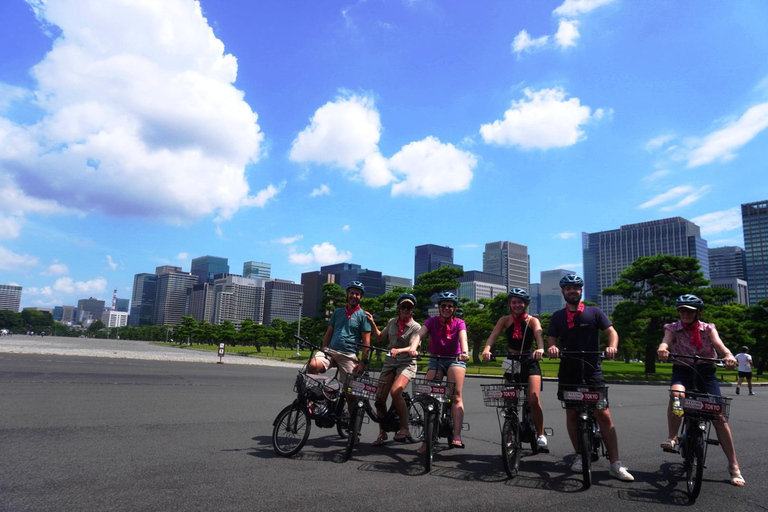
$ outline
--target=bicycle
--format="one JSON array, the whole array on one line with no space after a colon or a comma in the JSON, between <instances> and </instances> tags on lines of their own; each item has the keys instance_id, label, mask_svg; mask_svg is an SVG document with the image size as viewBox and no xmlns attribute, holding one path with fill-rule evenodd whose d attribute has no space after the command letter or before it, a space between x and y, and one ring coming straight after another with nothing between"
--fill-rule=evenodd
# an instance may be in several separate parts
<instances>
[{"instance_id":1,"label":"bicycle","mask_svg":"<svg viewBox=\"0 0 768 512\"><path fill-rule=\"evenodd\" d=\"M426 472L430 472L432 467L435 447L439 438L446 438L449 447L453 447L454 433L454 424L451 405L456 383L451 381L439 379L428 380L424 378L413 378L411 382L413 396L413 406L416 410L415 415L424 418L422 441L424 445L424 466ZM430 359L450 361L456 361L456 357L429 356ZM467 426L465 430L469 430L469 424L464 423L461 427Z\"/></svg>"},{"instance_id":2,"label":"bicycle","mask_svg":"<svg viewBox=\"0 0 768 512\"><path fill-rule=\"evenodd\" d=\"M694 381L694 390L685 390L684 397L680 391L670 390L673 414L684 418L675 451L682 455L686 474L686 482L687 492L690 502L694 503L700 493L708 445L720 445L719 440L710 438L712 421L727 421L729 417L731 398L708 394L703 388L703 382L697 377ZM719 366L725 366L722 359L670 353L670 360L683 358L692 359L694 369L698 361L705 361L712 362Z\"/></svg>"},{"instance_id":3,"label":"bicycle","mask_svg":"<svg viewBox=\"0 0 768 512\"><path fill-rule=\"evenodd\" d=\"M577 431L577 448L582 464L583 488L587 489L591 487L592 480L591 467L592 462L596 462L602 456L607 458L608 454L602 436L599 425L594 416L594 410L604 410L608 408L608 387L603 384L593 385L586 384L584 376L585 355L598 355L602 359L606 358L602 351L562 350L560 354L562 358L572 358L581 360L581 383L576 385L559 384L558 397L561 401L563 408L578 410Z\"/></svg>"},{"instance_id":4,"label":"bicycle","mask_svg":"<svg viewBox=\"0 0 768 512\"><path fill-rule=\"evenodd\" d=\"M293 456L303 448L309 436L313 419L318 428L329 428L336 427L339 437L345 440L348 436L349 422L348 406L338 378L338 367L332 377L307 373L307 368L315 353L322 348L310 343L301 337L293 335L301 345L310 348L310 355L307 362L299 371L294 386L294 391L297 395L293 402L280 411L273 422L272 442L274 451L279 455L287 457Z\"/></svg>"},{"instance_id":5,"label":"bicycle","mask_svg":"<svg viewBox=\"0 0 768 512\"><path fill-rule=\"evenodd\" d=\"M517 476L523 443L530 443L531 450L534 456L540 452L549 452L548 449L539 448L537 441L537 431L533 421L527 395L529 384L520 382L520 374L521 362L531 358L530 354L510 354L502 364L505 374L512 374L511 380L498 384L486 384L481 386L485 406L497 407L497 414L501 435L502 460L505 471L510 478ZM547 435L554 435L552 429L547 429Z\"/></svg>"},{"instance_id":6,"label":"bicycle","mask_svg":"<svg viewBox=\"0 0 768 512\"><path fill-rule=\"evenodd\" d=\"M359 436L361 427L366 414L371 421L378 423L385 432L397 432L400 428L400 419L393 402L385 414L380 419L375 409L371 404L371 399L376 400L385 387L385 382L370 376L367 365L362 375L348 375L344 388L346 393L356 398L353 408L350 414L350 430L344 455L344 461L349 459ZM407 391L403 390L403 395L409 418L409 429L411 433L411 440L421 439L424 423L424 419L420 412L412 407L413 401ZM368 349L390 355L389 350L367 345ZM360 344L355 344L361 347L366 345Z\"/></svg>"}]
</instances>

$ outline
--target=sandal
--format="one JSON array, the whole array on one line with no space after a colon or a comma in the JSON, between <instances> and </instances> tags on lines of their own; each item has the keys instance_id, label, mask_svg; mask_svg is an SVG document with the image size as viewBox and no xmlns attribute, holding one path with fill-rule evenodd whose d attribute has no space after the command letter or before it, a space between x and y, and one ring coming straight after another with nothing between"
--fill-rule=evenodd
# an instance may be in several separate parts
<instances>
[{"instance_id":1,"label":"sandal","mask_svg":"<svg viewBox=\"0 0 768 512\"><path fill-rule=\"evenodd\" d=\"M661 444L661 448L662 448L664 452L673 453L677 453L677 439L675 438L671 438Z\"/></svg>"},{"instance_id":2,"label":"sandal","mask_svg":"<svg viewBox=\"0 0 768 512\"><path fill-rule=\"evenodd\" d=\"M388 436L385 432L381 432L376 439L372 444L372 446L376 447L381 446L385 444L388 438Z\"/></svg>"},{"instance_id":3,"label":"sandal","mask_svg":"<svg viewBox=\"0 0 768 512\"><path fill-rule=\"evenodd\" d=\"M453 448L464 449L465 447L464 443L460 440L453 440L450 447Z\"/></svg>"},{"instance_id":4,"label":"sandal","mask_svg":"<svg viewBox=\"0 0 768 512\"><path fill-rule=\"evenodd\" d=\"M406 432L398 432L393 438L394 441L401 442L412 441L411 435L409 431L404 431Z\"/></svg>"},{"instance_id":5,"label":"sandal","mask_svg":"<svg viewBox=\"0 0 768 512\"><path fill-rule=\"evenodd\" d=\"M731 484L735 486L741 487L745 486L745 480L741 474L739 469L734 469L728 468L731 476Z\"/></svg>"}]
</instances>

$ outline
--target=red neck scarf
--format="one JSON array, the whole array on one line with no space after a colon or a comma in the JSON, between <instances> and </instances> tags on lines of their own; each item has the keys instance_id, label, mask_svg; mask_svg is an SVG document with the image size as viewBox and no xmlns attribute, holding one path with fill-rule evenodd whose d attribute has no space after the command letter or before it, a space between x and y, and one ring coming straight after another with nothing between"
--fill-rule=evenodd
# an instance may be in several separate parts
<instances>
[{"instance_id":1,"label":"red neck scarf","mask_svg":"<svg viewBox=\"0 0 768 512\"><path fill-rule=\"evenodd\" d=\"M398 332L397 337L401 337L406 326L410 323L411 317L410 317L404 321L401 320L399 316L398 317L397 321L398 327Z\"/></svg>"},{"instance_id":2,"label":"red neck scarf","mask_svg":"<svg viewBox=\"0 0 768 512\"><path fill-rule=\"evenodd\" d=\"M352 316L356 311L360 310L360 306L359 303L356 307L350 310L347 304L345 307L345 312L349 320Z\"/></svg>"},{"instance_id":3,"label":"red neck scarf","mask_svg":"<svg viewBox=\"0 0 768 512\"><path fill-rule=\"evenodd\" d=\"M438 316L441 327L438 334L443 337L447 340L451 340L451 329L454 318L453 315L447 322L442 316Z\"/></svg>"},{"instance_id":4,"label":"red neck scarf","mask_svg":"<svg viewBox=\"0 0 768 512\"><path fill-rule=\"evenodd\" d=\"M570 329L574 328L575 324L574 320L576 316L580 315L583 311L585 306L583 302L580 302L578 307L575 312L571 312L567 305L565 309L567 316L567 320L568 328Z\"/></svg>"},{"instance_id":5,"label":"red neck scarf","mask_svg":"<svg viewBox=\"0 0 768 512\"><path fill-rule=\"evenodd\" d=\"M689 334L692 346L699 351L702 347L702 343L700 331L699 326L699 322L698 320L691 325L687 325L681 322L684 328Z\"/></svg>"},{"instance_id":6,"label":"red neck scarf","mask_svg":"<svg viewBox=\"0 0 768 512\"><path fill-rule=\"evenodd\" d=\"M521 317L516 317L512 314L513 326L513 330L512 339L522 339L523 337L522 325L524 320L529 316L524 312Z\"/></svg>"}]
</instances>

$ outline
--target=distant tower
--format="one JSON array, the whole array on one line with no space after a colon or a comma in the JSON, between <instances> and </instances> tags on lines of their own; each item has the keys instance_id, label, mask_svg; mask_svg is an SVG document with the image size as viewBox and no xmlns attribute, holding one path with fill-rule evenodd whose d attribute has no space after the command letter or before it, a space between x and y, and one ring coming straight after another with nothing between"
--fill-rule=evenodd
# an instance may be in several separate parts
<instances>
[{"instance_id":1,"label":"distant tower","mask_svg":"<svg viewBox=\"0 0 768 512\"><path fill-rule=\"evenodd\" d=\"M111 307L111 311L116 311L117 299L117 289L114 289L113 294L112 302Z\"/></svg>"}]
</instances>

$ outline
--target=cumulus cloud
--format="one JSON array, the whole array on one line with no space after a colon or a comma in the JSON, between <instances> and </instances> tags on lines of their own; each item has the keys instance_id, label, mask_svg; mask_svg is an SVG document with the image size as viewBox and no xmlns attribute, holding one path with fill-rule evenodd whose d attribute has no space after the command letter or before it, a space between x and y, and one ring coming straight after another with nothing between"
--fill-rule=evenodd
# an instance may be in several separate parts
<instances>
[{"instance_id":1,"label":"cumulus cloud","mask_svg":"<svg viewBox=\"0 0 768 512\"><path fill-rule=\"evenodd\" d=\"M320 186L312 190L311 194L310 192L310 197L317 197L323 195L330 195L330 188L325 184L321 184Z\"/></svg>"},{"instance_id":2,"label":"cumulus cloud","mask_svg":"<svg viewBox=\"0 0 768 512\"><path fill-rule=\"evenodd\" d=\"M55 262L48 266L48 268L40 274L45 275L53 276L60 275L65 275L69 273L69 269L66 264L60 263L56 260L53 261Z\"/></svg>"},{"instance_id":3,"label":"cumulus cloud","mask_svg":"<svg viewBox=\"0 0 768 512\"><path fill-rule=\"evenodd\" d=\"M333 245L328 242L324 242L313 246L310 253L299 253L294 250L289 254L289 261L294 264L303 266L322 265L320 266L349 261L352 257L352 253L348 251L340 251Z\"/></svg>"},{"instance_id":4,"label":"cumulus cloud","mask_svg":"<svg viewBox=\"0 0 768 512\"><path fill-rule=\"evenodd\" d=\"M34 267L38 262L38 258L28 255L22 255L15 253L8 249L0 245L0 270L18 271L25 267Z\"/></svg>"},{"instance_id":5,"label":"cumulus cloud","mask_svg":"<svg viewBox=\"0 0 768 512\"><path fill-rule=\"evenodd\" d=\"M104 292L107 287L107 282L105 278L100 277L87 281L74 281L74 279L70 277L63 277L56 280L53 286L53 290L60 292L69 294L74 293L86 294L94 296Z\"/></svg>"},{"instance_id":6,"label":"cumulus cloud","mask_svg":"<svg viewBox=\"0 0 768 512\"><path fill-rule=\"evenodd\" d=\"M15 176L14 183L26 197L34 198L38 206L49 205L85 212L97 211L116 216L142 216L184 222L222 211L231 212L241 207L262 206L265 201L250 195L245 173L246 166L259 160L263 137L256 116L234 84L237 74L237 62L211 30L198 2L190 0L154 0L118 1L36 0L29 2L42 25L58 27L53 47L31 71L36 81L35 106L44 113L38 122L22 126L0 117L0 180ZM179 183L195 183L194 187L179 186Z\"/></svg>"},{"instance_id":7,"label":"cumulus cloud","mask_svg":"<svg viewBox=\"0 0 768 512\"><path fill-rule=\"evenodd\" d=\"M349 232L351 229L349 225L347 224L342 227L342 231L347 232Z\"/></svg>"},{"instance_id":8,"label":"cumulus cloud","mask_svg":"<svg viewBox=\"0 0 768 512\"><path fill-rule=\"evenodd\" d=\"M405 146L389 160L390 168L403 179L392 186L392 196L407 195L435 197L445 193L457 192L468 189L473 176L473 171L477 164L477 158L471 153L463 151L448 143L441 143L437 138L428 137L421 141L413 142Z\"/></svg>"},{"instance_id":9,"label":"cumulus cloud","mask_svg":"<svg viewBox=\"0 0 768 512\"><path fill-rule=\"evenodd\" d=\"M578 29L579 22L576 20L560 20L559 26L554 38L558 46L563 49L574 46L576 45L576 41L580 36Z\"/></svg>"},{"instance_id":10,"label":"cumulus cloud","mask_svg":"<svg viewBox=\"0 0 768 512\"><path fill-rule=\"evenodd\" d=\"M21 227L21 219L18 217L0 215L0 239L11 239L20 237Z\"/></svg>"},{"instance_id":11,"label":"cumulus cloud","mask_svg":"<svg viewBox=\"0 0 768 512\"><path fill-rule=\"evenodd\" d=\"M639 208L644 209L661 205L667 203L673 203L659 208L662 211L670 211L692 204L700 199L709 192L711 187L707 185L698 188L688 185L679 186L660 194L640 205Z\"/></svg>"},{"instance_id":12,"label":"cumulus cloud","mask_svg":"<svg viewBox=\"0 0 768 512\"><path fill-rule=\"evenodd\" d=\"M690 220L701 227L702 236L712 235L734 230L742 227L741 211L740 207L734 207L727 210L709 213L696 217Z\"/></svg>"},{"instance_id":13,"label":"cumulus cloud","mask_svg":"<svg viewBox=\"0 0 768 512\"><path fill-rule=\"evenodd\" d=\"M750 108L738 119L723 128L708 135L701 140L696 142L695 146L688 155L686 168L692 168L718 161L727 162L736 157L736 152L742 147L756 137L759 133L768 128L768 101Z\"/></svg>"},{"instance_id":14,"label":"cumulus cloud","mask_svg":"<svg viewBox=\"0 0 768 512\"><path fill-rule=\"evenodd\" d=\"M565 0L563 4L562 4L553 11L553 15L569 18L573 18L588 13L601 6L609 4L616 0Z\"/></svg>"},{"instance_id":15,"label":"cumulus cloud","mask_svg":"<svg viewBox=\"0 0 768 512\"><path fill-rule=\"evenodd\" d=\"M529 33L525 30L522 30L514 39L512 45L512 51L515 53L519 53L532 50L533 49L544 47L549 40L549 36L544 36L534 39L530 37Z\"/></svg>"},{"instance_id":16,"label":"cumulus cloud","mask_svg":"<svg viewBox=\"0 0 768 512\"><path fill-rule=\"evenodd\" d=\"M486 143L504 146L516 146L522 149L547 149L571 146L586 138L583 125L603 117L604 113L603 109L596 109L593 114L590 107L581 104L578 98L566 98L566 93L561 87L536 91L526 88L523 92L526 98L512 102L511 108L504 113L504 119L480 126L480 133Z\"/></svg>"},{"instance_id":17,"label":"cumulus cloud","mask_svg":"<svg viewBox=\"0 0 768 512\"><path fill-rule=\"evenodd\" d=\"M188 252L181 252L176 255L175 259L180 261L184 261L189 260L190 257Z\"/></svg>"}]
</instances>

